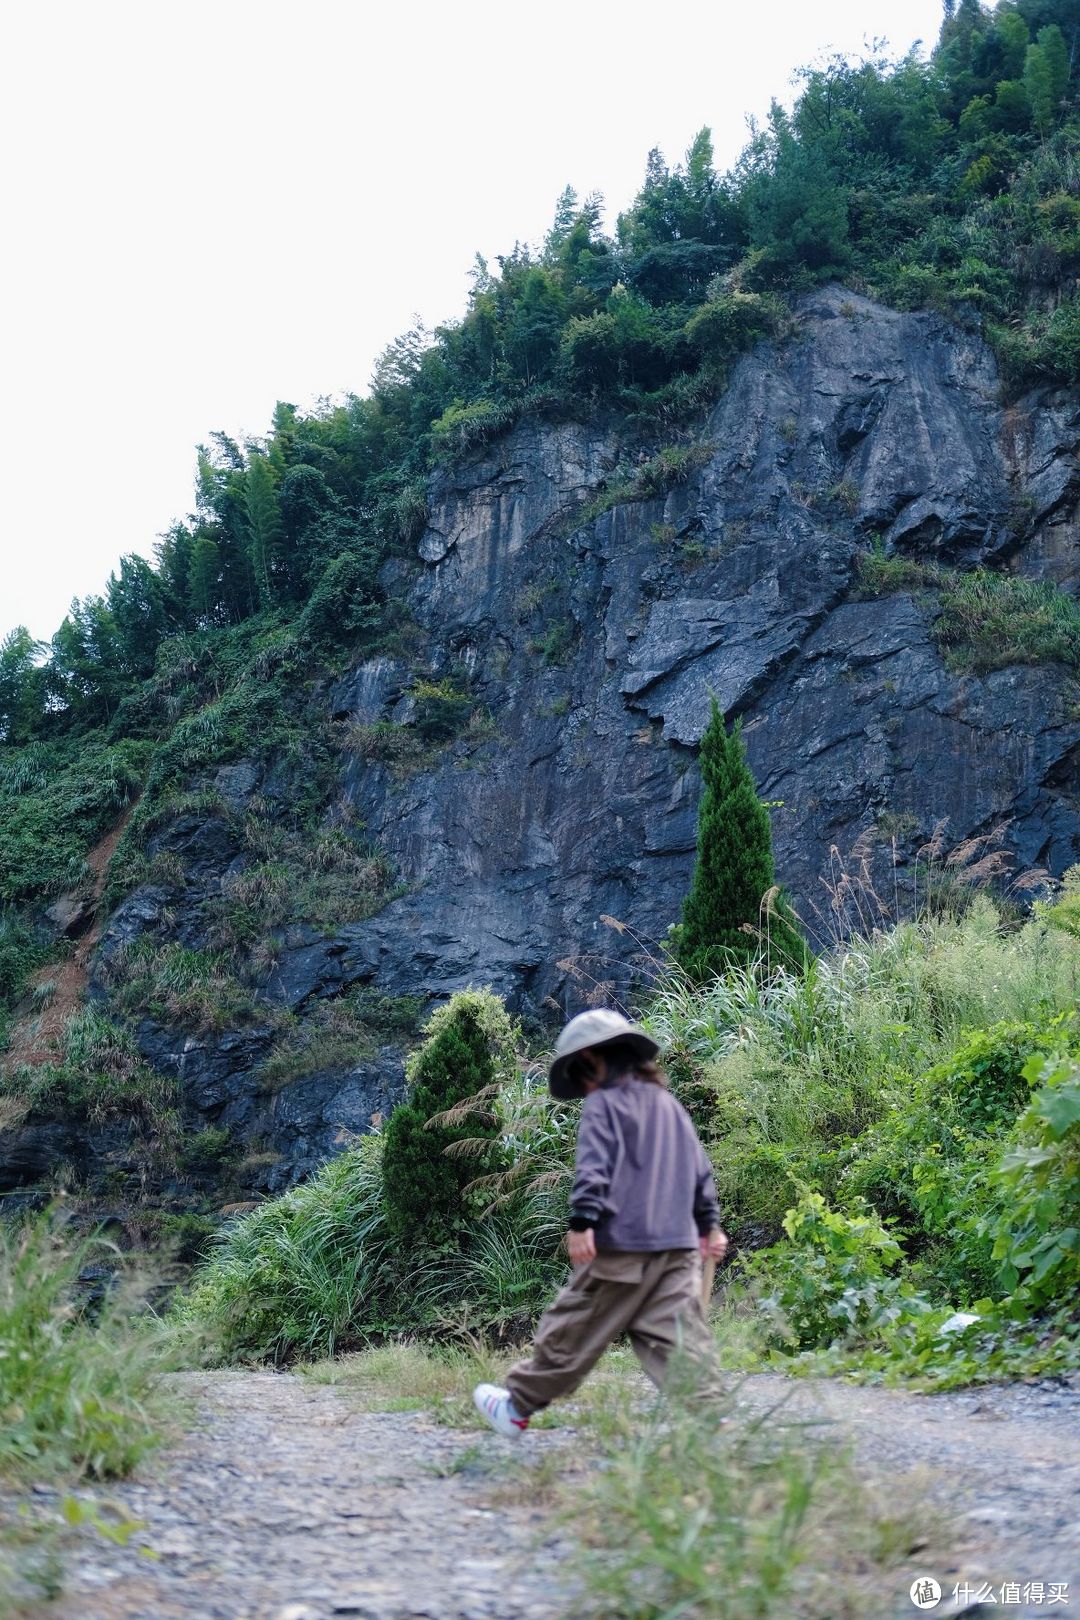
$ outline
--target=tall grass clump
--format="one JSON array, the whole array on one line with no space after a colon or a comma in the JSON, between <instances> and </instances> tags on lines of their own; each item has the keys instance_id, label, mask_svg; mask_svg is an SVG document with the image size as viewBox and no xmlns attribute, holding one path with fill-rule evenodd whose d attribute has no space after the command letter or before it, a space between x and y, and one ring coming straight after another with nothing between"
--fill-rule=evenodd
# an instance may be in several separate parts
<instances>
[{"instance_id":1,"label":"tall grass clump","mask_svg":"<svg viewBox=\"0 0 1080 1620\"><path fill-rule=\"evenodd\" d=\"M16 1481L87 1476L102 1478L124 1475L163 1438L163 1405L155 1378L168 1364L164 1337L146 1309L147 1281L124 1269L114 1248L99 1239L75 1241L51 1215L11 1227L0 1222L0 1476ZM103 1261L116 1269L103 1299L92 1299L79 1278L87 1266Z\"/></svg>"},{"instance_id":2,"label":"tall grass clump","mask_svg":"<svg viewBox=\"0 0 1080 1620\"><path fill-rule=\"evenodd\" d=\"M675 1086L711 1146L722 1204L738 1238L753 1243L773 1241L803 1179L832 1193L846 1144L890 1112L910 1104L916 1080L960 1047L967 1035L1007 1021L1039 1027L1075 1006L1080 988L1080 947L1065 933L1037 917L1019 928L1007 928L991 899L980 894L960 917L926 915L919 921L847 940L809 963L801 975L779 967L766 974L755 964L734 968L697 989L675 972L662 977L643 1019L663 1047Z\"/></svg>"},{"instance_id":3,"label":"tall grass clump","mask_svg":"<svg viewBox=\"0 0 1080 1620\"><path fill-rule=\"evenodd\" d=\"M939 612L933 633L945 651L949 665L960 672L984 673L1015 664L1063 663L1073 670L1080 668L1080 608L1072 597L1052 581L1015 576L983 569L944 576Z\"/></svg>"},{"instance_id":4,"label":"tall grass clump","mask_svg":"<svg viewBox=\"0 0 1080 1620\"><path fill-rule=\"evenodd\" d=\"M7 1096L35 1110L52 1111L94 1124L121 1119L137 1124L144 1133L154 1133L163 1152L173 1145L179 1131L176 1080L153 1071L143 1062L132 1035L92 1006L83 1007L67 1019L57 1060L35 1066L19 1065L0 1077L0 1096Z\"/></svg>"},{"instance_id":5,"label":"tall grass clump","mask_svg":"<svg viewBox=\"0 0 1080 1620\"><path fill-rule=\"evenodd\" d=\"M392 1242L386 1224L381 1168L383 1139L375 1134L328 1163L313 1179L260 1206L231 1224L197 1275L192 1289L176 1308L179 1330L206 1339L212 1354L223 1360L281 1360L298 1355L317 1357L359 1341L365 1322L376 1323L392 1272Z\"/></svg>"},{"instance_id":6,"label":"tall grass clump","mask_svg":"<svg viewBox=\"0 0 1080 1620\"><path fill-rule=\"evenodd\" d=\"M438 1339L479 1331L500 1339L524 1333L567 1271L562 1247L574 1142L566 1110L552 1110L533 1075L507 1076L494 1098L490 1093L461 1102L441 1147L450 1147L463 1194L455 1241L400 1243L389 1212L385 1175L385 1134L366 1136L308 1181L231 1223L199 1271L176 1313L181 1332L206 1341L218 1360L283 1360L324 1356L394 1333L423 1333ZM491 1131L477 1137L467 1122L480 1110Z\"/></svg>"}]
</instances>

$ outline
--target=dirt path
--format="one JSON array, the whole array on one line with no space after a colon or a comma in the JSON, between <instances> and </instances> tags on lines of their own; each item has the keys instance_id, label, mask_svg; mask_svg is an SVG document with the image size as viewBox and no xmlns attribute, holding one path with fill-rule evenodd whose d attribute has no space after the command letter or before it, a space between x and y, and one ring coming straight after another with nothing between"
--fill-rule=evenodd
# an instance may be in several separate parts
<instances>
[{"instance_id":1,"label":"dirt path","mask_svg":"<svg viewBox=\"0 0 1080 1620\"><path fill-rule=\"evenodd\" d=\"M70 1561L66 1599L44 1612L61 1620L322 1620L345 1615L367 1620L551 1620L574 1613L572 1597L560 1584L561 1531L547 1518L542 1495L552 1468L579 1464L582 1442L567 1428L532 1432L514 1452L516 1483L511 1497L501 1492L491 1458L512 1455L497 1437L443 1428L422 1412L360 1412L346 1392L295 1376L245 1371L187 1375L179 1382L195 1404L186 1438L126 1484L79 1493L145 1522L124 1549L86 1532ZM952 1522L953 1565L929 1570L947 1590L937 1615L962 1612L949 1601L955 1581L1073 1582L1071 1604L1023 1603L969 1613L1080 1615L1080 1384L1030 1386L932 1397L759 1375L745 1380L737 1400L752 1412L785 1400L781 1417L823 1420L853 1444L859 1470L880 1479L916 1475ZM892 1613L915 1615L904 1584Z\"/></svg>"}]
</instances>

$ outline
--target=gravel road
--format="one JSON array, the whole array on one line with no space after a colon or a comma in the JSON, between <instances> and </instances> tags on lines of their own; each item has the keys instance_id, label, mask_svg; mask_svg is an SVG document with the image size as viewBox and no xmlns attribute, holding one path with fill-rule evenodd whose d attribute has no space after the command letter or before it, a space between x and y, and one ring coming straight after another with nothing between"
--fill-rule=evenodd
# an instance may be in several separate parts
<instances>
[{"instance_id":1,"label":"gravel road","mask_svg":"<svg viewBox=\"0 0 1080 1620\"><path fill-rule=\"evenodd\" d=\"M81 1532L69 1559L66 1596L39 1612L57 1620L388 1620L564 1620L574 1607L558 1572L565 1546L546 1516L541 1490L554 1451L572 1465L581 1457L572 1429L533 1430L513 1453L525 1468L536 1468L536 1492L520 1484L508 1500L492 1485L491 1454L510 1445L492 1436L443 1428L422 1412L365 1412L342 1390L293 1375L238 1371L185 1375L178 1381L194 1405L185 1436L128 1482L79 1492L106 1514L116 1509L144 1523L125 1548ZM950 1562L929 1570L945 1591L935 1614L1080 1615L1080 1380L930 1396L754 1374L739 1387L738 1403L750 1412L784 1401L783 1415L823 1422L825 1433L850 1441L859 1474L882 1481L915 1473L949 1524ZM1045 1593L998 1609L954 1603L954 1584L1043 1582ZM1047 1602L1052 1583L1071 1582L1072 1603ZM915 1615L904 1586L890 1615Z\"/></svg>"}]
</instances>

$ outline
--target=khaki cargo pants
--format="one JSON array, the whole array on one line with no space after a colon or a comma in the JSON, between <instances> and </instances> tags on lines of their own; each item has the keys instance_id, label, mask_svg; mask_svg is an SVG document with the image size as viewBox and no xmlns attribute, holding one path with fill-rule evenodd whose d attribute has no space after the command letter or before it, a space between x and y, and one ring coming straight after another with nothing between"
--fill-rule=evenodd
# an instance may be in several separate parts
<instances>
[{"instance_id":1,"label":"khaki cargo pants","mask_svg":"<svg viewBox=\"0 0 1080 1620\"><path fill-rule=\"evenodd\" d=\"M526 1417L575 1390L612 1342L625 1332L646 1374L661 1387L673 1352L679 1350L688 1361L696 1397L720 1397L722 1390L712 1336L701 1307L701 1263L698 1251L683 1249L654 1252L600 1252L592 1262L578 1270L545 1312L539 1324L530 1357L512 1366L505 1381L517 1410Z\"/></svg>"}]
</instances>

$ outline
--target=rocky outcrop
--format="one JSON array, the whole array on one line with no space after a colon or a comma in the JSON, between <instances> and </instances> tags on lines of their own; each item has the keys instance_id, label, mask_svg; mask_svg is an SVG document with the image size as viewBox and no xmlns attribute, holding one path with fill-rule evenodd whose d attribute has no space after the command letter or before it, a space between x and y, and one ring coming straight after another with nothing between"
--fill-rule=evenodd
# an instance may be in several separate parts
<instances>
[{"instance_id":1,"label":"rocky outcrop","mask_svg":"<svg viewBox=\"0 0 1080 1620\"><path fill-rule=\"evenodd\" d=\"M903 829L913 849L943 817L955 843L1009 822L1008 841L1020 863L1059 872L1080 856L1080 712L1062 668L1016 666L980 678L949 673L934 643L928 613L908 595L854 600L853 560L872 540L887 550L964 567L982 563L1032 570L1075 585L1080 401L1048 393L1003 410L992 356L979 338L931 315L898 314L834 288L805 301L795 337L745 356L699 437L710 453L702 470L662 498L617 505L590 522L575 523L575 505L633 458L607 427L523 425L485 453L435 481L411 606L430 637L435 670L463 669L497 733L481 747L451 746L434 768L405 782L357 757L345 781L369 829L395 860L410 891L363 928L372 973L380 984L441 995L469 981L489 980L527 1009L572 1008L582 989L561 963L571 958L596 979L624 986L639 944L602 923L606 914L629 924L638 940L655 941L676 918L692 865L698 784L693 755L715 695L727 713L742 714L751 764L774 813L778 869L810 924L826 900L820 882L833 846L847 851L874 822ZM392 717L404 680L381 664L358 672L334 691L333 704L358 718Z\"/></svg>"},{"instance_id":2,"label":"rocky outcrop","mask_svg":"<svg viewBox=\"0 0 1080 1620\"><path fill-rule=\"evenodd\" d=\"M532 1018L574 1010L591 984L624 995L646 951L677 917L692 869L698 789L695 753L714 693L724 711L742 716L750 761L773 814L778 869L807 924L827 933L829 851L847 851L876 826L891 835L902 864L944 818L954 844L1000 827L1018 864L1059 873L1080 858L1080 703L1063 667L1015 665L981 677L950 671L935 644L927 604L909 593L860 600L855 557L868 548L964 568L985 563L1077 586L1080 399L1047 391L1003 408L993 358L978 334L928 314L898 314L841 289L823 289L802 302L794 333L741 359L720 402L692 436L700 448L690 476L653 500L615 499L662 441L647 442L616 420L571 424L532 419L433 481L416 566L388 565L383 582L406 602L420 637L405 655L374 658L323 688L316 701L343 725L341 787L370 839L394 861L402 892L375 917L327 933L296 919L257 991L263 1005L301 1018L358 983L434 1001L467 984L490 983ZM401 1058L391 1047L350 1070L310 1073L272 1097L258 1080L270 1033L257 1025L205 1042L145 1024L139 1036L148 1059L179 1076L189 1111L267 1149L263 1189L294 1179L401 1095ZM106 995L109 954L144 932L200 946L201 906L240 859L227 810L283 790L253 761L219 771L213 784L227 809L218 817L185 816L158 831L155 846L184 865L184 897L150 886L131 894L109 922L99 952L98 993ZM395 751L386 741L415 738L417 715L410 689L417 674L467 689L472 718L450 741Z\"/></svg>"}]
</instances>

